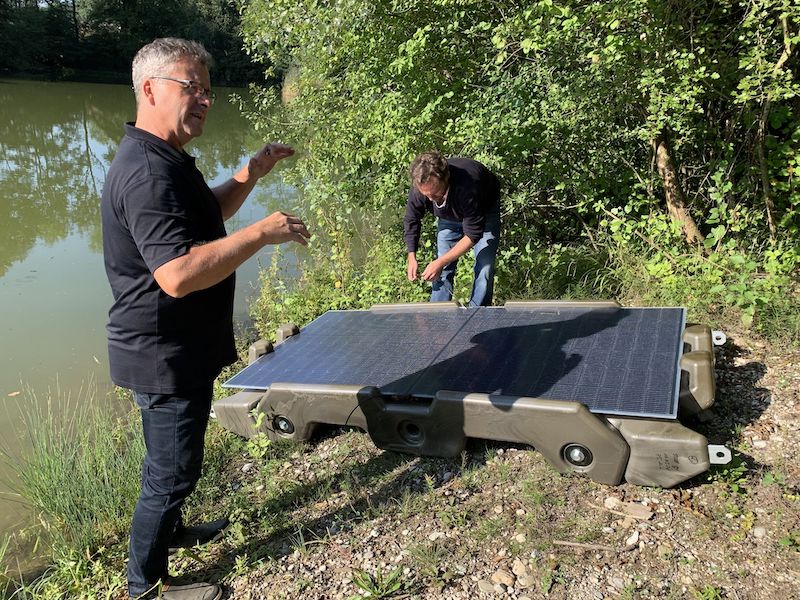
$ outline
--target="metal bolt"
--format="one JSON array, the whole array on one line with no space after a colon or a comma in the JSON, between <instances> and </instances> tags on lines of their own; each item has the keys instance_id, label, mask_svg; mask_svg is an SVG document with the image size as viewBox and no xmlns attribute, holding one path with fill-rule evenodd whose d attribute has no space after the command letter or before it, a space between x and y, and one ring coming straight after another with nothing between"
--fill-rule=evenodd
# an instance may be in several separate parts
<instances>
[{"instance_id":1,"label":"metal bolt","mask_svg":"<svg viewBox=\"0 0 800 600\"><path fill-rule=\"evenodd\" d=\"M585 459L585 454L581 449L577 447L573 447L570 451L569 456L570 460L574 463L582 463Z\"/></svg>"}]
</instances>

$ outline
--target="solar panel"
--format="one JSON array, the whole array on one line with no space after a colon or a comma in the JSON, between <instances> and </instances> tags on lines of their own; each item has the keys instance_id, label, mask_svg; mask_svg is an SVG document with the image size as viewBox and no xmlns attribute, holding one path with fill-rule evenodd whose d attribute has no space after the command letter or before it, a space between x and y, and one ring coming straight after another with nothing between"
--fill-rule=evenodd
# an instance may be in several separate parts
<instances>
[{"instance_id":1,"label":"solar panel","mask_svg":"<svg viewBox=\"0 0 800 600\"><path fill-rule=\"evenodd\" d=\"M485 307L447 311L329 311L228 381L224 386L265 390L273 383L336 384L378 387L383 395L431 398L440 390L534 397L582 402L594 413L675 419L677 413L683 328L685 324L684 308L606 308L550 305L530 308Z\"/></svg>"},{"instance_id":2,"label":"solar panel","mask_svg":"<svg viewBox=\"0 0 800 600\"><path fill-rule=\"evenodd\" d=\"M683 309L565 308L527 310L498 308L487 308L476 312L419 379L414 388L414 395L421 397L432 397L441 389L460 391L578 401L596 413L675 418L677 411L679 362L683 326Z\"/></svg>"},{"instance_id":3,"label":"solar panel","mask_svg":"<svg viewBox=\"0 0 800 600\"><path fill-rule=\"evenodd\" d=\"M431 363L463 325L464 312L455 308L451 311L425 312L329 311L306 326L298 335L288 338L271 353L263 356L224 384L228 387L266 390L273 382L352 385L390 386L393 395L411 395L413 383Z\"/></svg>"}]
</instances>

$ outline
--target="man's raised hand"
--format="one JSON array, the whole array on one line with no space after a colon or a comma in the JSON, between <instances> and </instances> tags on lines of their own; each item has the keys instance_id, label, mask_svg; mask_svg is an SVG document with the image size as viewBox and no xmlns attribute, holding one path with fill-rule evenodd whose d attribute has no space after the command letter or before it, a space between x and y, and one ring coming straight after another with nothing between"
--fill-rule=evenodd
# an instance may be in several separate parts
<instances>
[{"instance_id":1,"label":"man's raised hand","mask_svg":"<svg viewBox=\"0 0 800 600\"><path fill-rule=\"evenodd\" d=\"M277 162L294 154L295 152L291 146L279 143L267 143L251 158L248 164L250 175L259 178L270 172Z\"/></svg>"}]
</instances>

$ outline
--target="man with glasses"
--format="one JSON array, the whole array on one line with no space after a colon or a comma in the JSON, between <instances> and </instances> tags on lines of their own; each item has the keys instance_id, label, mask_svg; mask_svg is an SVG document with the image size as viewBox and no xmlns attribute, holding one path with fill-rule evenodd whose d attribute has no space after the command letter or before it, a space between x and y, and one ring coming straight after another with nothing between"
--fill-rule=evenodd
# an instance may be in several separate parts
<instances>
[{"instance_id":1,"label":"man with glasses","mask_svg":"<svg viewBox=\"0 0 800 600\"><path fill-rule=\"evenodd\" d=\"M410 167L411 188L409 192L404 220L404 238L407 248L407 276L412 282L419 277L417 256L422 219L427 211L437 217L437 259L428 264L421 275L421 279L433 283L430 301L448 301L452 299L457 260L472 248L475 258L473 287L468 307L487 306L492 304L495 262L500 234L500 183L496 176L479 162L466 158L445 158L440 152L428 151L416 157Z\"/></svg>"},{"instance_id":2,"label":"man with glasses","mask_svg":"<svg viewBox=\"0 0 800 600\"><path fill-rule=\"evenodd\" d=\"M224 184L210 189L184 146L201 134L214 99L209 77L210 55L199 43L166 37L142 47L134 58L132 71L136 105L136 123L125 124L125 134L108 173L101 200L105 267L114 297L107 326L111 377L115 384L132 390L141 412L147 450L142 471L141 490L132 521L128 565L128 592L134 598L160 597L175 600L218 600L222 593L220 586L205 583L177 586L166 582L169 548L200 543L219 533L225 521L190 528L183 526L179 512L201 475L204 437L211 405L213 381L224 366L236 360L232 320L235 269L265 245L292 241L305 245L310 235L301 219L279 211L228 236L223 223L237 212L259 179L269 172L278 161L293 154L292 147L275 143L267 144Z\"/></svg>"}]
</instances>

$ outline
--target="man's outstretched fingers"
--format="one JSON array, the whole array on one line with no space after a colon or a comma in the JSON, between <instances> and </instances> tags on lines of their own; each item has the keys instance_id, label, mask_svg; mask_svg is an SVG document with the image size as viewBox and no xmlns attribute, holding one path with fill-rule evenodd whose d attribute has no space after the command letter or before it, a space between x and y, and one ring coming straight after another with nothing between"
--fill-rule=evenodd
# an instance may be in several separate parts
<instances>
[{"instance_id":1,"label":"man's outstretched fingers","mask_svg":"<svg viewBox=\"0 0 800 600\"><path fill-rule=\"evenodd\" d=\"M306 246L306 238L310 238L310 234L302 220L295 216L281 211L277 211L263 220L264 226L264 232L267 237L267 243L278 244L288 241L296 241Z\"/></svg>"}]
</instances>

